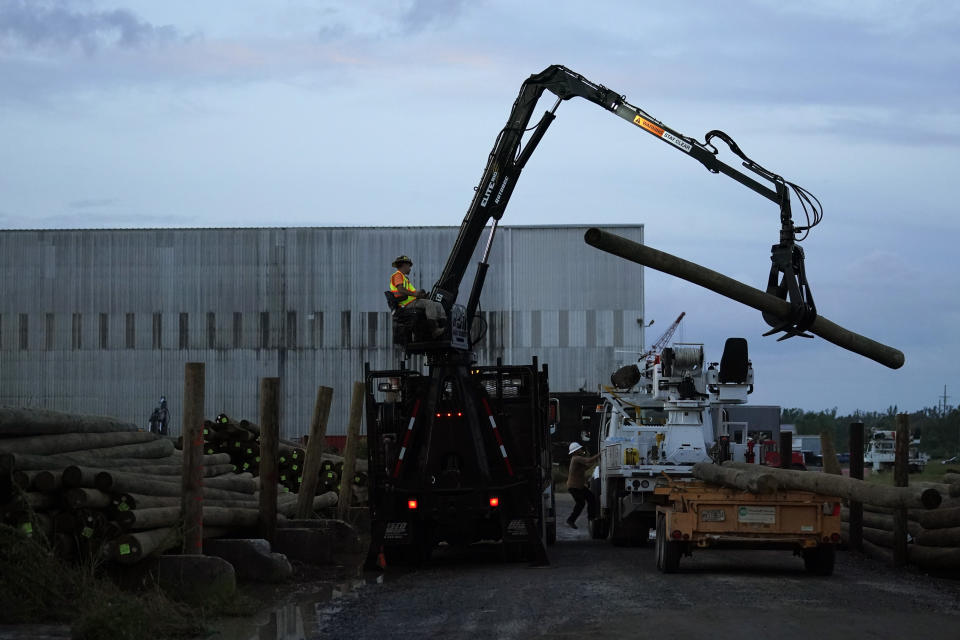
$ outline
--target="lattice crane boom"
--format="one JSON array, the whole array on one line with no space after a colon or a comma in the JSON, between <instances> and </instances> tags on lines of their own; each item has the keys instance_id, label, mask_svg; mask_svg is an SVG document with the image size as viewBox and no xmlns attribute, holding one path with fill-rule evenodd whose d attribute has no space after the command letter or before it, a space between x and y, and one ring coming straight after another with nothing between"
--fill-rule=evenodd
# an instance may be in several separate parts
<instances>
[{"instance_id":1,"label":"lattice crane boom","mask_svg":"<svg viewBox=\"0 0 960 640\"><path fill-rule=\"evenodd\" d=\"M669 327L651 347L651 348L641 355L640 360L658 353L667 345L672 338L680 323L685 316L685 312L682 312Z\"/></svg>"}]
</instances>

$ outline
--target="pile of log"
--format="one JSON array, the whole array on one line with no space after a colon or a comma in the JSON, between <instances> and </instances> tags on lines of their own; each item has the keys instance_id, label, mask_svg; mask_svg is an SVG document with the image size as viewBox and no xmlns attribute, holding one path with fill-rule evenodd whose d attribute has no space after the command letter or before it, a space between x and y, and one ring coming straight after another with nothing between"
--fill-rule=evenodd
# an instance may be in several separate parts
<instances>
[{"instance_id":1,"label":"pile of log","mask_svg":"<svg viewBox=\"0 0 960 640\"><path fill-rule=\"evenodd\" d=\"M960 571L960 475L953 477L945 475L943 483L917 483L913 485L937 491L946 497L938 508L932 510L912 508L906 510L908 538L907 555L910 562L924 569L940 571ZM894 544L894 510L880 506L865 504L863 508L863 541L864 551L871 555L887 561L891 561ZM849 511L845 509L841 515L844 522L844 537L848 535Z\"/></svg>"},{"instance_id":2,"label":"pile of log","mask_svg":"<svg viewBox=\"0 0 960 640\"><path fill-rule=\"evenodd\" d=\"M180 544L183 454L175 448L173 439L138 430L136 425L107 417L70 415L51 411L0 407L0 521L33 536L44 536L65 558L94 557L125 564L134 563L152 554L174 548ZM260 481L253 473L238 470L227 452L217 452L203 456L203 530L205 536L242 535L255 531L258 522ZM282 488L276 503L281 518L295 516L298 496ZM336 505L337 494L328 492L314 498L313 509L324 509Z\"/></svg>"},{"instance_id":3,"label":"pile of log","mask_svg":"<svg viewBox=\"0 0 960 640\"><path fill-rule=\"evenodd\" d=\"M707 481L757 493L773 492L780 489L807 491L889 508L933 509L940 505L943 497L938 489L916 485L911 487L891 487L873 484L852 478L824 473L793 470L728 461L721 466L704 463L695 465L693 472L696 477Z\"/></svg>"},{"instance_id":4,"label":"pile of log","mask_svg":"<svg viewBox=\"0 0 960 640\"><path fill-rule=\"evenodd\" d=\"M960 570L960 473L946 473L941 483L915 483L907 487L883 486L844 476L825 473L790 470L728 461L721 466L706 463L694 465L693 475L701 480L754 493L770 493L780 490L800 490L833 496L863 504L863 542L865 551L882 559L891 560L894 546L894 514L901 509L906 511L909 539L908 560L922 568L955 571ZM849 533L849 508L841 511L845 541Z\"/></svg>"},{"instance_id":5,"label":"pile of log","mask_svg":"<svg viewBox=\"0 0 960 640\"><path fill-rule=\"evenodd\" d=\"M260 426L247 420L233 421L222 413L214 421L204 421L204 451L206 455L226 454L230 463L236 466L238 472L248 472L258 476L260 460ZM287 491L298 492L303 482L304 463L306 450L293 441L279 439L278 482ZM340 493L343 458L333 454L323 453L317 486L319 490ZM354 490L353 495L355 505L361 503L365 496L365 491L357 491L366 485L366 460L357 460L356 466L358 470L353 477ZM178 441L177 448L181 448L182 442Z\"/></svg>"}]
</instances>

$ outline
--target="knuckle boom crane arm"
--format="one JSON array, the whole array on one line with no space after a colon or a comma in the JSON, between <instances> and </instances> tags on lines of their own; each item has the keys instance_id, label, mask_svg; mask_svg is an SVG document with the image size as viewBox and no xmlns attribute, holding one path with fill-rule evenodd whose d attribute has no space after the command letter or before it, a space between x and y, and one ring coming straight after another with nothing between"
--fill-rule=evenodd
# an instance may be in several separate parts
<instances>
[{"instance_id":1,"label":"knuckle boom crane arm","mask_svg":"<svg viewBox=\"0 0 960 640\"><path fill-rule=\"evenodd\" d=\"M624 96L592 82L562 66L555 65L527 78L496 141L441 275L429 295L444 308L451 321L445 339L407 344L407 352L426 352L429 375L405 368L375 372L365 363L371 526L368 566L376 566L380 549L413 559L426 557L437 542L468 543L478 540L501 540L506 547L533 556L537 562L547 563L545 545L555 538L556 517L551 473L547 367L540 370L536 357L531 365L475 366L470 338L495 232L523 169L549 127L561 102L577 97L591 101L702 164L709 172L724 174L778 205L781 222L779 242L774 245L767 292L790 311L763 316L784 337L802 335L818 317L803 269L803 252L796 244L821 219L822 209L814 196L751 160L726 133L711 130L702 143L678 132L627 101ZM486 225L493 220L465 309L455 305L463 277ZM719 160L714 138L726 144L752 176ZM557 97L554 105L532 127L528 127L539 100L547 90ZM798 195L808 219L805 226L794 225L790 209L790 191Z\"/></svg>"},{"instance_id":2,"label":"knuckle boom crane arm","mask_svg":"<svg viewBox=\"0 0 960 640\"><path fill-rule=\"evenodd\" d=\"M730 136L719 130L708 131L702 143L680 133L625 100L625 96L592 82L561 65L552 65L541 72L530 76L523 84L505 126L499 133L443 271L431 292L431 298L441 303L449 312L455 301L471 257L488 222L494 221L466 308L466 320L470 323L476 310L488 266L487 261L497 223L503 215L521 172L555 117L556 110L561 102L575 97L583 98L604 108L701 163L710 172L726 175L779 206L781 226L778 244L773 245L767 292L790 303L790 318L785 321L771 314L764 314L764 319L773 327L765 336L782 331L781 340L793 336L813 337L805 333L816 318L816 309L805 273L803 250L796 244L822 219L822 208L818 200L803 188L766 169L746 156ZM556 104L531 128L533 132L523 148L521 143L538 101L546 90L557 96ZM722 141L741 159L744 167L758 176L759 180L719 160L717 147L712 144L713 138ZM794 225L790 202L791 190L800 198L807 220L805 225Z\"/></svg>"}]
</instances>

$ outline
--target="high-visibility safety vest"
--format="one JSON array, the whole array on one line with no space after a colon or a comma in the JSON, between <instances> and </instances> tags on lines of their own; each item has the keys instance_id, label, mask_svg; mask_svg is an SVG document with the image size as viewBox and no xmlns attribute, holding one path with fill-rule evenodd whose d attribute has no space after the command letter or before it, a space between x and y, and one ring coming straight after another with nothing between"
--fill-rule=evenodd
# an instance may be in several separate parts
<instances>
[{"instance_id":1,"label":"high-visibility safety vest","mask_svg":"<svg viewBox=\"0 0 960 640\"><path fill-rule=\"evenodd\" d=\"M401 287L408 291L416 291L415 287L410 282L406 275L398 270L391 276L390 285L390 291L394 292L394 296L399 300L398 303L400 307L404 307L408 304L416 299L414 296L408 296L400 300L402 296L398 288Z\"/></svg>"}]
</instances>

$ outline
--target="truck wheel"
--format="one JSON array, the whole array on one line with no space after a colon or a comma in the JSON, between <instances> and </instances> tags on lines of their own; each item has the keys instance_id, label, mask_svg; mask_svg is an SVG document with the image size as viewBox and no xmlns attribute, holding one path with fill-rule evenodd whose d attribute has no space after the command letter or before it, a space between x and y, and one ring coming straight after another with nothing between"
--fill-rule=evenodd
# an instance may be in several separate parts
<instances>
[{"instance_id":1,"label":"truck wheel","mask_svg":"<svg viewBox=\"0 0 960 640\"><path fill-rule=\"evenodd\" d=\"M609 536L611 543L615 546L627 546L630 542L629 530L624 525L620 512L620 504L615 486L609 486L607 500L609 519Z\"/></svg>"},{"instance_id":2,"label":"truck wheel","mask_svg":"<svg viewBox=\"0 0 960 640\"><path fill-rule=\"evenodd\" d=\"M620 517L617 509L611 509L610 517L609 537L612 544L619 547L628 546L631 541L629 537L625 531L625 527L623 521Z\"/></svg>"},{"instance_id":3,"label":"truck wheel","mask_svg":"<svg viewBox=\"0 0 960 640\"><path fill-rule=\"evenodd\" d=\"M656 539L655 550L657 557L657 568L664 573L675 573L678 569L682 551L681 547L681 543L669 540L666 530L665 518L662 514L658 514L657 518Z\"/></svg>"},{"instance_id":4,"label":"truck wheel","mask_svg":"<svg viewBox=\"0 0 960 640\"><path fill-rule=\"evenodd\" d=\"M609 531L609 519L600 516L588 522L588 528L592 539L607 539ZM600 488L600 478L592 478L590 485L590 490L596 498L600 506L601 514L604 503L602 499Z\"/></svg>"},{"instance_id":5,"label":"truck wheel","mask_svg":"<svg viewBox=\"0 0 960 640\"><path fill-rule=\"evenodd\" d=\"M592 539L606 539L609 532L608 519L601 517L589 521L588 524L589 532Z\"/></svg>"},{"instance_id":6,"label":"truck wheel","mask_svg":"<svg viewBox=\"0 0 960 640\"><path fill-rule=\"evenodd\" d=\"M551 504L552 520L547 521L546 528L546 545L552 545L556 543L557 535L556 508L555 490L551 490Z\"/></svg>"},{"instance_id":7,"label":"truck wheel","mask_svg":"<svg viewBox=\"0 0 960 640\"><path fill-rule=\"evenodd\" d=\"M832 544L823 544L813 548L808 548L803 550L803 556L805 568L807 572L814 575L827 576L832 575L835 562L835 546Z\"/></svg>"}]
</instances>

